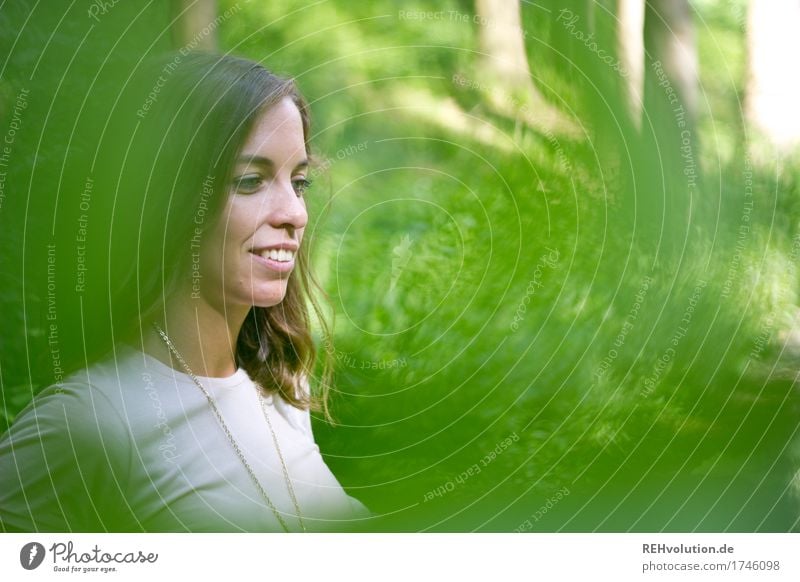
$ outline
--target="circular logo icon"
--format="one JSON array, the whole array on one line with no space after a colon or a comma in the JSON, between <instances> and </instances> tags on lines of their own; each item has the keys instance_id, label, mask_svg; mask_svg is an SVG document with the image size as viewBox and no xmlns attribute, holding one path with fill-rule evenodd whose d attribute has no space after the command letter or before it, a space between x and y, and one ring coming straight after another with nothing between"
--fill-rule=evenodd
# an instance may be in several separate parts
<instances>
[{"instance_id":1,"label":"circular logo icon","mask_svg":"<svg viewBox=\"0 0 800 582\"><path fill-rule=\"evenodd\" d=\"M24 545L20 552L20 562L23 568L27 570L32 570L41 565L45 557L45 549L42 544L35 542L31 542Z\"/></svg>"}]
</instances>

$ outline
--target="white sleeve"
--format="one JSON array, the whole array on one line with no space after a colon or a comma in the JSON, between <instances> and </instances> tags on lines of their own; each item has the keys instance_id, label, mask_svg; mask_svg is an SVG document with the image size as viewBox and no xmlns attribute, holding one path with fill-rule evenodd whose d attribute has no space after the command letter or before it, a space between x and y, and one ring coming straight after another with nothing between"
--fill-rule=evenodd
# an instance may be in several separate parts
<instances>
[{"instance_id":1,"label":"white sleeve","mask_svg":"<svg viewBox=\"0 0 800 582\"><path fill-rule=\"evenodd\" d=\"M280 398L281 403L288 409L292 417L296 420L298 428L302 431L313 444L319 449L314 440L312 429L310 410L300 410L286 403ZM374 515L369 508L364 505L361 501L345 493L347 502L350 510L349 515L353 518L368 518ZM303 376L299 387L303 394L310 395L310 384L307 376ZM336 478L331 472L331 476L338 485L338 482Z\"/></svg>"},{"instance_id":2,"label":"white sleeve","mask_svg":"<svg viewBox=\"0 0 800 582\"><path fill-rule=\"evenodd\" d=\"M123 531L132 526L125 520L126 494L125 490L131 450L128 434L122 419L106 397L90 385L64 383L59 391L49 386L19 416L0 442L0 531L39 531L58 532L81 531Z\"/></svg>"},{"instance_id":3,"label":"white sleeve","mask_svg":"<svg viewBox=\"0 0 800 582\"><path fill-rule=\"evenodd\" d=\"M374 515L370 509L359 500L352 496L348 495L348 501L351 507L353 516L357 518L364 518L373 517Z\"/></svg>"}]
</instances>

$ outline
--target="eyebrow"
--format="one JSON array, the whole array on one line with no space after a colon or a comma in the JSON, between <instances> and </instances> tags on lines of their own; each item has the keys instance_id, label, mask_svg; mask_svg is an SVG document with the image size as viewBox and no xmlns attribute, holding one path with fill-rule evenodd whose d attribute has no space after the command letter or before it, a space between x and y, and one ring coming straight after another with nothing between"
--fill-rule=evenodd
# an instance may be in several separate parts
<instances>
[{"instance_id":1,"label":"eyebrow","mask_svg":"<svg viewBox=\"0 0 800 582\"><path fill-rule=\"evenodd\" d=\"M260 165L265 167L274 168L275 164L271 159L257 155L242 155L237 160L237 164L253 164ZM309 163L308 159L303 159L295 165L294 170L298 169L308 167Z\"/></svg>"}]
</instances>

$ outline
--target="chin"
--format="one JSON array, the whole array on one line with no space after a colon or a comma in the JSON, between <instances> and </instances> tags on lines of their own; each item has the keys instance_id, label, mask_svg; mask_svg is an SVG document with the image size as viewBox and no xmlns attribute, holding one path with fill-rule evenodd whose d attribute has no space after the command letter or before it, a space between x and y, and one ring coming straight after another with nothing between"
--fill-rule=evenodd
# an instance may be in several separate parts
<instances>
[{"instance_id":1,"label":"chin","mask_svg":"<svg viewBox=\"0 0 800 582\"><path fill-rule=\"evenodd\" d=\"M256 307L272 307L281 303L285 299L286 293L286 288L285 285L278 288L264 290L254 295L252 299L252 305Z\"/></svg>"},{"instance_id":2,"label":"chin","mask_svg":"<svg viewBox=\"0 0 800 582\"><path fill-rule=\"evenodd\" d=\"M252 302L252 307L258 307L265 308L274 307L279 304L283 301L283 297L275 299L259 299Z\"/></svg>"}]
</instances>

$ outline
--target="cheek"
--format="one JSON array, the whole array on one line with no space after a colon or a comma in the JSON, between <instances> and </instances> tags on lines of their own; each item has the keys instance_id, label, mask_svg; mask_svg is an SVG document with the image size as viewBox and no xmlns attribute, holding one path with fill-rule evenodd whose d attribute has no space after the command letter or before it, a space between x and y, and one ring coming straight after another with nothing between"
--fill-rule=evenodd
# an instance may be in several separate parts
<instances>
[{"instance_id":1,"label":"cheek","mask_svg":"<svg viewBox=\"0 0 800 582\"><path fill-rule=\"evenodd\" d=\"M239 261L234 259L242 252L242 241L238 234L242 229L242 216L246 214L229 205L222 212L218 221L208 230L204 233L202 241L202 249L203 263L208 270L206 276L214 278L219 277L222 271L230 272Z\"/></svg>"},{"instance_id":2,"label":"cheek","mask_svg":"<svg viewBox=\"0 0 800 582\"><path fill-rule=\"evenodd\" d=\"M225 210L224 218L219 225L218 231L215 238L220 246L224 245L224 255L227 257L238 255L244 252L245 242L251 238L255 225L253 211L241 204L233 204Z\"/></svg>"}]
</instances>

